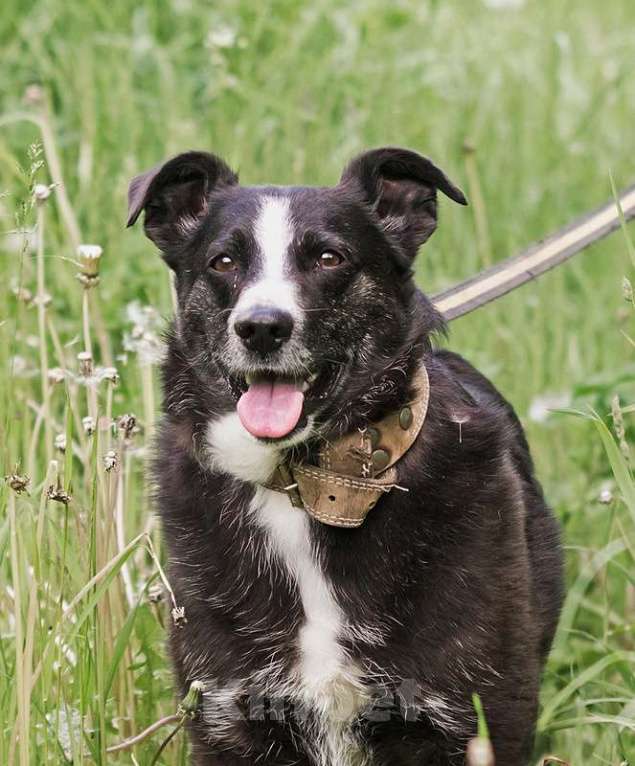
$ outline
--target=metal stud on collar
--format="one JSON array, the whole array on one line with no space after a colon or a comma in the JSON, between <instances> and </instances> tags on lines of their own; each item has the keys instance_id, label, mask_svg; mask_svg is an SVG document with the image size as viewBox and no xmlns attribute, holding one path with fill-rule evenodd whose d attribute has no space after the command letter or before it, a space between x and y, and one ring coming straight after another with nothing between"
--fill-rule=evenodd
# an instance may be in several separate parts
<instances>
[{"instance_id":1,"label":"metal stud on collar","mask_svg":"<svg viewBox=\"0 0 635 766\"><path fill-rule=\"evenodd\" d=\"M371 462L374 474L380 473L382 471L390 464L390 453L385 448L378 448L371 453Z\"/></svg>"},{"instance_id":2,"label":"metal stud on collar","mask_svg":"<svg viewBox=\"0 0 635 766\"><path fill-rule=\"evenodd\" d=\"M401 410L399 414L399 423L400 427L404 430L408 430L412 424L413 420L413 416L412 409L408 406L404 406Z\"/></svg>"}]
</instances>

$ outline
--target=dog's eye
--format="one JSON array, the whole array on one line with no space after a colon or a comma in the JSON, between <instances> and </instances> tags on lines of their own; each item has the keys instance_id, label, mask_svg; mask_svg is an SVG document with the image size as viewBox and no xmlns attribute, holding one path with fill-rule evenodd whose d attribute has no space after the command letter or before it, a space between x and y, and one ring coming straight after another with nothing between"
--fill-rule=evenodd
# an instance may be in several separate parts
<instances>
[{"instance_id":1,"label":"dog's eye","mask_svg":"<svg viewBox=\"0 0 635 766\"><path fill-rule=\"evenodd\" d=\"M237 264L235 260L226 254L222 254L213 258L210 263L210 268L217 272L224 273L230 272L236 270Z\"/></svg>"},{"instance_id":2,"label":"dog's eye","mask_svg":"<svg viewBox=\"0 0 635 766\"><path fill-rule=\"evenodd\" d=\"M319 268L327 270L336 268L343 263L344 259L339 253L332 251L326 251L321 254L318 259L317 264Z\"/></svg>"}]
</instances>

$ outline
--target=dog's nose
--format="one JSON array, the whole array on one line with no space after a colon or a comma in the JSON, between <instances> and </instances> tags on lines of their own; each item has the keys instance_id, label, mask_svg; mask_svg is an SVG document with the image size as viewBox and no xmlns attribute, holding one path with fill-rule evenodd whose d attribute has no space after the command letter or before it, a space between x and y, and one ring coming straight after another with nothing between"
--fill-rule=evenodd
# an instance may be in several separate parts
<instances>
[{"instance_id":1,"label":"dog's nose","mask_svg":"<svg viewBox=\"0 0 635 766\"><path fill-rule=\"evenodd\" d=\"M236 333L248 349L263 354L270 353L280 348L291 336L294 324L292 316L287 312L278 309L260 308L251 311L247 315L241 316L235 321L234 328Z\"/></svg>"}]
</instances>

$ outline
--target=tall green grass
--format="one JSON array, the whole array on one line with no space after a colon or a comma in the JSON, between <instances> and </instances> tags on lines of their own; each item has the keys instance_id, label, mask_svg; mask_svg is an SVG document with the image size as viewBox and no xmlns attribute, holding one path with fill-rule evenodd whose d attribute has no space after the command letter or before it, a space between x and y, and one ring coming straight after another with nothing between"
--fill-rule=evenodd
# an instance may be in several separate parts
<instances>
[{"instance_id":1,"label":"tall green grass","mask_svg":"<svg viewBox=\"0 0 635 766\"><path fill-rule=\"evenodd\" d=\"M0 490L0 764L152 763L163 741L182 717L171 691L163 637L173 604L160 569L161 549L144 481L147 449L157 414L157 338L172 305L168 273L140 232L124 230L126 186L130 176L176 151L195 147L218 151L251 183L334 183L349 156L368 146L390 143L412 146L434 157L477 203L466 210L442 200L440 229L419 257L417 277L422 288L433 292L519 248L611 196L610 172L618 189L635 180L632 128L635 111L635 6L627 0L600 4L593 0L410 2L314 2L222 0L213 5L186 0L141 4L123 0L5 0L0 18L0 229L0 444L5 481ZM633 303L622 277L635 281L627 228L541 280L452 325L451 345L477 364L513 402L526 426L540 477L563 525L567 554L568 597L544 682L535 762L550 753L577 765L635 762L635 556L631 448L635 391ZM90 269L76 249L87 242L101 245L100 282L88 289L74 276ZM109 749L165 716L171 722L131 749L107 755ZM178 732L159 757L160 764L185 764L186 742ZM34 185L56 183L47 200L33 201Z\"/></svg>"}]
</instances>

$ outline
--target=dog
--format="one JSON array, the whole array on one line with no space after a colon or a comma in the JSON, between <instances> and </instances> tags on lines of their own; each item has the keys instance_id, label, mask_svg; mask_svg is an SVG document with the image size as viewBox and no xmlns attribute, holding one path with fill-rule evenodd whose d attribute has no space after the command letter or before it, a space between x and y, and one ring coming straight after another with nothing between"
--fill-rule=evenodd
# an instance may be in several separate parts
<instances>
[{"instance_id":1,"label":"dog","mask_svg":"<svg viewBox=\"0 0 635 766\"><path fill-rule=\"evenodd\" d=\"M163 368L164 415L160 428L154 474L173 594L182 613L171 631L171 655L182 694L195 682L201 691L197 713L189 725L194 765L415 766L464 764L467 743L478 730L472 695L480 694L498 765L526 765L532 750L541 670L551 645L562 600L562 562L558 527L536 479L526 439L514 410L485 377L459 356L432 345L444 330L444 321L413 281L414 256L437 227L437 191L459 204L468 204L463 194L433 162L414 151L390 147L367 151L351 161L335 187L244 187L225 162L211 153L188 151L131 180L128 226L145 212L144 229L174 273L177 308Z\"/></svg>"}]
</instances>

